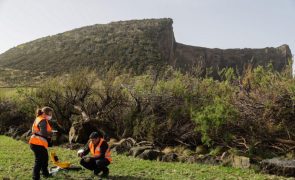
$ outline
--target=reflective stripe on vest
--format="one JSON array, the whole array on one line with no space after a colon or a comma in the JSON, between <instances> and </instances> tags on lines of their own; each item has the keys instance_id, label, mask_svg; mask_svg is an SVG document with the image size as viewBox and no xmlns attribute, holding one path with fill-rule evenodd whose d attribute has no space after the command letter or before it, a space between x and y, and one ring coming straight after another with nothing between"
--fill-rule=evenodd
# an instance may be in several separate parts
<instances>
[{"instance_id":1,"label":"reflective stripe on vest","mask_svg":"<svg viewBox=\"0 0 295 180\"><path fill-rule=\"evenodd\" d=\"M40 135L40 130L38 126L39 123L43 120L45 120L47 125L46 128L47 126L47 131L49 134L52 130L52 129L48 122L44 117L40 116L38 116L35 120L32 126L32 135L29 142L31 144L43 146L46 148L48 148L48 143L46 139L46 138L40 136L41 134Z\"/></svg>"},{"instance_id":2,"label":"reflective stripe on vest","mask_svg":"<svg viewBox=\"0 0 295 180\"><path fill-rule=\"evenodd\" d=\"M33 134L30 139L29 143L31 144L43 146L46 148L48 148L48 143L46 139L40 136L36 135Z\"/></svg>"},{"instance_id":3,"label":"reflective stripe on vest","mask_svg":"<svg viewBox=\"0 0 295 180\"><path fill-rule=\"evenodd\" d=\"M94 145L91 141L89 144L89 148L91 153L94 157L99 157L101 154L100 150L101 144L106 140L102 139L101 139L99 143L94 150ZM108 148L106 152L105 153L105 158L109 160L110 163L112 161L110 149Z\"/></svg>"}]
</instances>

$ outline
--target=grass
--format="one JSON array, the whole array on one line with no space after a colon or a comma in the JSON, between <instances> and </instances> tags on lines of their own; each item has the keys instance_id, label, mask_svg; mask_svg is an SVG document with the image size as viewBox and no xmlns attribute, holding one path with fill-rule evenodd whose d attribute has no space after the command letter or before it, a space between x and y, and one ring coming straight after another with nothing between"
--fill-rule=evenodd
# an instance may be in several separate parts
<instances>
[{"instance_id":1,"label":"grass","mask_svg":"<svg viewBox=\"0 0 295 180\"><path fill-rule=\"evenodd\" d=\"M196 164L176 163L168 163L153 161L148 161L130 157L113 154L113 163L109 166L110 170L110 179L142 180L149 179L171 179L175 180L179 179L183 180L188 179L212 179L216 180L227 179L273 179L288 179L282 177L267 175L256 173L252 170L245 170L219 166L213 166ZM31 179L32 168L34 161L33 154L29 147L29 145L21 141L17 141L5 136L0 136L0 179ZM58 172L52 179L65 179L69 180L74 179L93 179L92 172L83 168L82 170L78 171L71 170L67 171L66 170ZM76 151L57 147L52 147L49 151L55 150L61 161L69 161L75 165L79 165L79 159L76 155ZM53 166L49 163L49 167Z\"/></svg>"},{"instance_id":2,"label":"grass","mask_svg":"<svg viewBox=\"0 0 295 180\"><path fill-rule=\"evenodd\" d=\"M0 87L0 97L5 98L12 97L16 95L17 91L17 89L15 88L4 87Z\"/></svg>"},{"instance_id":3,"label":"grass","mask_svg":"<svg viewBox=\"0 0 295 180\"><path fill-rule=\"evenodd\" d=\"M0 98L11 98L16 97L20 94L18 94L19 91L26 92L31 92L35 90L37 88L33 87L0 87Z\"/></svg>"}]
</instances>

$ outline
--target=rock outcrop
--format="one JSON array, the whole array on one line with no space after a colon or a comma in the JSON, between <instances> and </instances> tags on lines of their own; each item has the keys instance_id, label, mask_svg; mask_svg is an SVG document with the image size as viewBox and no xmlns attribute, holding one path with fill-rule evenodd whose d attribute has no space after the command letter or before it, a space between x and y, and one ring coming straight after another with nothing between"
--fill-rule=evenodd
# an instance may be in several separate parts
<instances>
[{"instance_id":1,"label":"rock outcrop","mask_svg":"<svg viewBox=\"0 0 295 180\"><path fill-rule=\"evenodd\" d=\"M256 67L259 65L266 66L270 63L272 64L274 69L278 71L282 71L288 64L292 57L291 51L288 45L283 45L276 48L270 47L259 49L248 49L250 48L242 49L224 49L226 50L218 49L211 49L207 48L190 46L178 43L176 43L175 53L174 66L179 67L182 69L188 69L188 67L201 66L203 70L203 73L205 73L205 68L213 67L213 76L218 77L217 70L222 68L231 67L237 70L241 74L246 66L251 65L252 67Z\"/></svg>"}]
</instances>

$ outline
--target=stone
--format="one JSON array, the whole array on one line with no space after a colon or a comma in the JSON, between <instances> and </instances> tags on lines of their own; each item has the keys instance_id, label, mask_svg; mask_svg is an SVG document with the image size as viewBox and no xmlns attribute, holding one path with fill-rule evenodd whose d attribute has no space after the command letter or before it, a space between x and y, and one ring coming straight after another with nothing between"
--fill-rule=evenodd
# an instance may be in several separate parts
<instances>
[{"instance_id":1,"label":"stone","mask_svg":"<svg viewBox=\"0 0 295 180\"><path fill-rule=\"evenodd\" d=\"M152 146L135 146L137 147L132 147L129 151L129 155L133 156L134 157L138 156L139 155L144 152L144 151L148 149L152 149Z\"/></svg>"},{"instance_id":2,"label":"stone","mask_svg":"<svg viewBox=\"0 0 295 180\"><path fill-rule=\"evenodd\" d=\"M97 131L97 129L99 129L95 121L89 121L82 123L83 122L77 123L73 123L70 129L69 134L69 142L72 143L81 143L83 144L87 142L89 138L89 136L93 131Z\"/></svg>"},{"instance_id":3,"label":"stone","mask_svg":"<svg viewBox=\"0 0 295 180\"><path fill-rule=\"evenodd\" d=\"M179 156L178 157L178 161L183 163L187 162L189 157L187 156L181 155Z\"/></svg>"},{"instance_id":4,"label":"stone","mask_svg":"<svg viewBox=\"0 0 295 180\"><path fill-rule=\"evenodd\" d=\"M213 156L209 154L204 154L206 155L199 155L195 156L195 161L198 163L208 164L212 165L216 165L220 164L218 160Z\"/></svg>"},{"instance_id":5,"label":"stone","mask_svg":"<svg viewBox=\"0 0 295 180\"><path fill-rule=\"evenodd\" d=\"M129 152L129 151L136 143L136 141L132 138L128 138L126 139L121 139L118 143L114 143L113 146L112 150L120 154L122 153Z\"/></svg>"},{"instance_id":6,"label":"stone","mask_svg":"<svg viewBox=\"0 0 295 180\"><path fill-rule=\"evenodd\" d=\"M168 154L164 154L161 159L161 161L168 162L177 162L178 160L178 155L175 153L170 153Z\"/></svg>"},{"instance_id":7,"label":"stone","mask_svg":"<svg viewBox=\"0 0 295 180\"><path fill-rule=\"evenodd\" d=\"M165 154L169 154L174 152L173 147L167 146L169 147L166 147L161 151Z\"/></svg>"},{"instance_id":8,"label":"stone","mask_svg":"<svg viewBox=\"0 0 295 180\"><path fill-rule=\"evenodd\" d=\"M195 156L189 156L186 161L188 163L197 163L198 161L198 155L193 155Z\"/></svg>"},{"instance_id":9,"label":"stone","mask_svg":"<svg viewBox=\"0 0 295 180\"><path fill-rule=\"evenodd\" d=\"M204 154L208 153L208 149L204 146L203 145L199 145L198 147L197 145L195 152L198 154Z\"/></svg>"},{"instance_id":10,"label":"stone","mask_svg":"<svg viewBox=\"0 0 295 180\"><path fill-rule=\"evenodd\" d=\"M247 169L250 167L250 159L248 157L233 155L232 158L232 166L236 168L240 168Z\"/></svg>"},{"instance_id":11,"label":"stone","mask_svg":"<svg viewBox=\"0 0 295 180\"><path fill-rule=\"evenodd\" d=\"M162 157L162 152L158 150L152 149L145 149L147 150L143 150L145 151L139 155L138 154L138 158L140 158L146 160L157 160L161 155Z\"/></svg>"},{"instance_id":12,"label":"stone","mask_svg":"<svg viewBox=\"0 0 295 180\"><path fill-rule=\"evenodd\" d=\"M295 159L291 160L276 158L272 158L274 159L266 159L260 162L260 167L262 172L266 173L273 174L280 176L295 177Z\"/></svg>"},{"instance_id":13,"label":"stone","mask_svg":"<svg viewBox=\"0 0 295 180\"><path fill-rule=\"evenodd\" d=\"M83 125L82 127L81 123L75 123L75 125L74 123L70 129L69 134L69 142L72 143L82 143L88 140L88 138L85 134L83 129Z\"/></svg>"},{"instance_id":14,"label":"stone","mask_svg":"<svg viewBox=\"0 0 295 180\"><path fill-rule=\"evenodd\" d=\"M192 150L188 149L184 149L186 150L183 150L182 155L186 157L190 156L194 154L195 154Z\"/></svg>"}]
</instances>

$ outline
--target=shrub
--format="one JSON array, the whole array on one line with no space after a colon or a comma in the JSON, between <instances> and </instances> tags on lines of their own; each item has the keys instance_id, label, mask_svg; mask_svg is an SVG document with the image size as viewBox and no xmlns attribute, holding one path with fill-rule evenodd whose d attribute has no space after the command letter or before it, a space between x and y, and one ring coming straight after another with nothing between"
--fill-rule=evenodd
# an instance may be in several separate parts
<instances>
[{"instance_id":1,"label":"shrub","mask_svg":"<svg viewBox=\"0 0 295 180\"><path fill-rule=\"evenodd\" d=\"M219 140L224 140L228 141L230 139L227 139L229 136L230 131L227 131L226 129L230 123L234 123L234 122L237 118L237 110L228 102L227 102L225 98L216 97L215 99L214 97L213 103L208 105L204 107L199 111L194 114L194 119L196 123L196 130L201 132L202 134L202 141L207 145L211 146L215 143L217 143L221 141Z\"/></svg>"}]
</instances>

